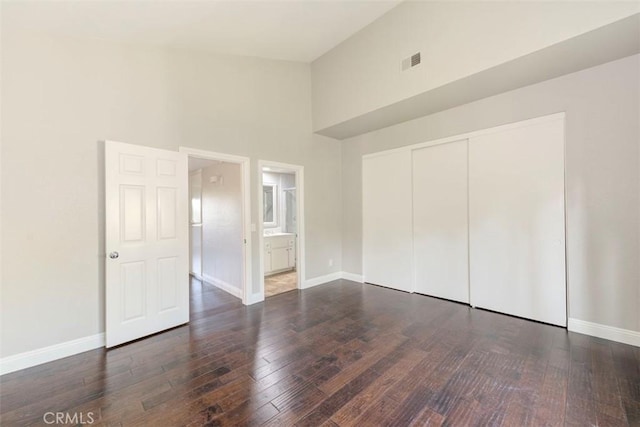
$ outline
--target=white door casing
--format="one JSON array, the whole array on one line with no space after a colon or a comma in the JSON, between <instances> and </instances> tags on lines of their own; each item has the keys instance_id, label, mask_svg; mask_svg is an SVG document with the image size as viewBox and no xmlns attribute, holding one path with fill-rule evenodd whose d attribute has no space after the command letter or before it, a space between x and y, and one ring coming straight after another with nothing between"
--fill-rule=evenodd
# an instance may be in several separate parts
<instances>
[{"instance_id":1,"label":"white door casing","mask_svg":"<svg viewBox=\"0 0 640 427\"><path fill-rule=\"evenodd\" d=\"M188 186L187 156L182 153L108 141L105 145L106 247L106 346L111 347L189 322L189 289Z\"/></svg>"},{"instance_id":2,"label":"white door casing","mask_svg":"<svg viewBox=\"0 0 640 427\"><path fill-rule=\"evenodd\" d=\"M466 303L469 302L468 235L468 195L467 140L453 142L420 149L413 151L413 249L415 276L414 280L415 292Z\"/></svg>"}]
</instances>

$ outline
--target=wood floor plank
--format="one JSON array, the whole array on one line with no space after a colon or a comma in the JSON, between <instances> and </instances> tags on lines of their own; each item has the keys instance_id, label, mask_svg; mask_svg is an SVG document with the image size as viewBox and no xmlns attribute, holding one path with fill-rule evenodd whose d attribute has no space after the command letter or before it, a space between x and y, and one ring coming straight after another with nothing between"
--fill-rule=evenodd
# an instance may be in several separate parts
<instances>
[{"instance_id":1,"label":"wood floor plank","mask_svg":"<svg viewBox=\"0 0 640 427\"><path fill-rule=\"evenodd\" d=\"M340 371L340 373L323 384L319 385L319 388L328 395L332 395L358 375L370 368L378 361L384 357L389 351L387 346L396 346L407 341L407 338L393 334L395 335L384 336L372 343L370 351L364 354L357 364L353 364ZM376 343L382 343L383 341L386 345L376 345Z\"/></svg>"},{"instance_id":2,"label":"wood floor plank","mask_svg":"<svg viewBox=\"0 0 640 427\"><path fill-rule=\"evenodd\" d=\"M442 426L445 422L445 417L441 415L427 407L425 407L422 411L415 416L413 420L409 425L411 427L428 427L426 426L437 427Z\"/></svg>"},{"instance_id":3,"label":"wood floor plank","mask_svg":"<svg viewBox=\"0 0 640 427\"><path fill-rule=\"evenodd\" d=\"M567 370L548 364L542 384L536 395L536 404L534 410L533 420L534 425L547 425L551 426L564 424L565 414L565 407L568 377Z\"/></svg>"},{"instance_id":4,"label":"wood floor plank","mask_svg":"<svg viewBox=\"0 0 640 427\"><path fill-rule=\"evenodd\" d=\"M358 417L363 413L382 395L392 386L398 382L411 368L427 357L427 353L420 350L411 349L406 355L402 357L390 368L384 372L370 385L352 399L344 406L334 414L331 418L336 424L341 425L353 424Z\"/></svg>"},{"instance_id":5,"label":"wood floor plank","mask_svg":"<svg viewBox=\"0 0 640 427\"><path fill-rule=\"evenodd\" d=\"M201 425L340 426L513 425L524 426L640 426L640 348L568 332L563 329L423 296L340 280L322 286L284 293L247 307L225 292L197 281L191 283L191 323L110 350L98 349L0 377L0 424L10 426L44 425L44 412L92 413L97 419L95 425L115 426L162 425Z\"/></svg>"},{"instance_id":6,"label":"wood floor plank","mask_svg":"<svg viewBox=\"0 0 640 427\"><path fill-rule=\"evenodd\" d=\"M359 375L335 393L322 402L294 424L297 426L308 426L319 425L328 420L340 409L350 401L376 379L381 375L372 369L368 369Z\"/></svg>"}]
</instances>

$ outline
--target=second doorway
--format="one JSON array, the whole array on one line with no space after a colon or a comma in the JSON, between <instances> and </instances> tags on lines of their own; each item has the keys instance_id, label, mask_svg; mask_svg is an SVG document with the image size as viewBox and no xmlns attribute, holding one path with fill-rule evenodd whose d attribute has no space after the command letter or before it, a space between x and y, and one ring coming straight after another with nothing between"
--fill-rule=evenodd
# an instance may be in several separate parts
<instances>
[{"instance_id":1,"label":"second doorway","mask_svg":"<svg viewBox=\"0 0 640 427\"><path fill-rule=\"evenodd\" d=\"M260 170L262 185L262 202L260 206L262 213L262 223L264 294L266 298L300 288L299 241L299 183L296 167L263 163Z\"/></svg>"}]
</instances>

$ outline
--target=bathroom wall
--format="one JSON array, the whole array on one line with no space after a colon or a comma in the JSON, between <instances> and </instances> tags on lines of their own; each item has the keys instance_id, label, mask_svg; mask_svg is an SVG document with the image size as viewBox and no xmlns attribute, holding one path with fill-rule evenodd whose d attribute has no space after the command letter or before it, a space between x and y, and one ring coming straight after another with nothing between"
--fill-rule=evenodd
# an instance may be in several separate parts
<instances>
[{"instance_id":1,"label":"bathroom wall","mask_svg":"<svg viewBox=\"0 0 640 427\"><path fill-rule=\"evenodd\" d=\"M263 175L263 184L268 184L277 185L278 196L277 197L278 211L277 216L278 226L276 227L264 228L270 233L286 232L285 228L286 208L284 189L295 187L295 174L286 173L264 172Z\"/></svg>"}]
</instances>

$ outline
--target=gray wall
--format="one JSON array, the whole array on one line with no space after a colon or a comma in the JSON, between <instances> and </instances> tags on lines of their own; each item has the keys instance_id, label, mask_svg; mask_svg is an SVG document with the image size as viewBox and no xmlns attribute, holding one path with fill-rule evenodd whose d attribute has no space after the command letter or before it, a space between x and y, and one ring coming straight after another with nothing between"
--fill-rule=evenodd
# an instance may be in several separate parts
<instances>
[{"instance_id":1,"label":"gray wall","mask_svg":"<svg viewBox=\"0 0 640 427\"><path fill-rule=\"evenodd\" d=\"M205 280L219 281L241 290L243 275L243 249L242 238L243 234L242 207L241 169L240 164L226 163L212 165L202 170L202 275ZM217 177L216 182L210 182L210 177Z\"/></svg>"},{"instance_id":2,"label":"gray wall","mask_svg":"<svg viewBox=\"0 0 640 427\"><path fill-rule=\"evenodd\" d=\"M312 64L313 104L314 130L318 131L483 71L640 12L640 3L631 1L609 1L404 1L381 17L317 59ZM402 72L401 60L421 51L421 65ZM524 74L530 70L518 70Z\"/></svg>"},{"instance_id":3,"label":"gray wall","mask_svg":"<svg viewBox=\"0 0 640 427\"><path fill-rule=\"evenodd\" d=\"M361 274L362 255L361 155L427 141L563 111L566 115L567 267L568 273L569 317L640 332L640 246L640 178L639 174L640 152L640 57L637 55L513 91L346 140L342 147L343 271Z\"/></svg>"},{"instance_id":4,"label":"gray wall","mask_svg":"<svg viewBox=\"0 0 640 427\"><path fill-rule=\"evenodd\" d=\"M2 34L1 57L2 159L2 266L0 315L3 357L96 334L104 330L104 194L102 146L98 141L107 139L173 150L183 146L251 157L252 222L257 223L257 196L258 158L305 166L306 274L308 279L341 270L340 142L311 134L311 98L310 68L308 64L140 47L94 40L81 40L6 32L6 26ZM253 235L253 291L259 286L258 239ZM328 258L336 260L332 268L328 267Z\"/></svg>"}]
</instances>

